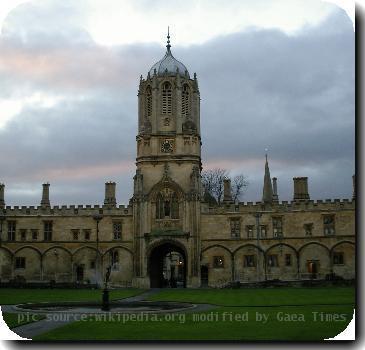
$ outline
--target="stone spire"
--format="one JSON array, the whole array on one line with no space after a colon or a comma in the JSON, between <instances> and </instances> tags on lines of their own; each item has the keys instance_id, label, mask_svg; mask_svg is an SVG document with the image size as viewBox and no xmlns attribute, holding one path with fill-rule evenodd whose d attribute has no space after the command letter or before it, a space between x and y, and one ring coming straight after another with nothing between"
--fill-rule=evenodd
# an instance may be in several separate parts
<instances>
[{"instance_id":1,"label":"stone spire","mask_svg":"<svg viewBox=\"0 0 365 350\"><path fill-rule=\"evenodd\" d=\"M265 156L266 161L265 162L265 172L264 179L263 194L262 201L265 203L271 203L273 200L273 191L272 184L271 180L269 167L267 157L267 153Z\"/></svg>"},{"instance_id":2,"label":"stone spire","mask_svg":"<svg viewBox=\"0 0 365 350\"><path fill-rule=\"evenodd\" d=\"M170 38L169 29L169 25L168 27L167 42L167 43L166 47L168 52L170 52L171 45L170 44Z\"/></svg>"}]
</instances>

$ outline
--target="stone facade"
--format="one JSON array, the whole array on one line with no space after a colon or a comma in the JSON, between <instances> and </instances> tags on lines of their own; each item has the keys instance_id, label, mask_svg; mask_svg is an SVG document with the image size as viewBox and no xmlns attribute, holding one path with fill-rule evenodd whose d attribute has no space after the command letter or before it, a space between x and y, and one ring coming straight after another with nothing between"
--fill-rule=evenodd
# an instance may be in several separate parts
<instances>
[{"instance_id":1,"label":"stone facade","mask_svg":"<svg viewBox=\"0 0 365 350\"><path fill-rule=\"evenodd\" d=\"M166 256L172 253L179 264L179 275L184 274L186 287L197 287L204 285L219 287L231 282L248 282L278 279L287 280L324 279L335 274L346 279L355 278L355 199L314 201L309 198L307 177L294 178L294 196L292 202L278 201L276 178L271 180L267 158L262 202L233 203L230 196L230 183L226 180L223 204L211 207L205 200L201 180L200 94L196 74L191 78L185 66L174 58L168 41L166 55L153 66L145 80L141 76L138 94L138 124L136 170L133 196L127 206L118 206L115 196L115 182L105 183L105 198L103 206L50 206L50 184L44 184L41 199L41 205L37 207L10 207L5 205L5 186L0 184L0 269L2 282L15 281L46 283L101 283L107 266L112 266L111 285L144 287L158 286L166 268Z\"/></svg>"}]
</instances>

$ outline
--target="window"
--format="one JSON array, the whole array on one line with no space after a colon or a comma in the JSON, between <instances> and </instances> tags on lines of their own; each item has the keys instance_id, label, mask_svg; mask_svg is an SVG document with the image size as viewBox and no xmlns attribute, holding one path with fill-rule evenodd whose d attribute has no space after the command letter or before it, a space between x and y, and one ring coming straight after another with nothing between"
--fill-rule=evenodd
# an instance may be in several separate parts
<instances>
[{"instance_id":1,"label":"window","mask_svg":"<svg viewBox=\"0 0 365 350\"><path fill-rule=\"evenodd\" d=\"M273 236L276 237L281 237L283 236L283 232L282 219L281 217L274 217L273 219L272 217L273 227Z\"/></svg>"},{"instance_id":2,"label":"window","mask_svg":"<svg viewBox=\"0 0 365 350\"><path fill-rule=\"evenodd\" d=\"M213 267L216 268L224 268L224 257L222 256L214 256L213 259Z\"/></svg>"},{"instance_id":3,"label":"window","mask_svg":"<svg viewBox=\"0 0 365 350\"><path fill-rule=\"evenodd\" d=\"M90 261L90 269L95 269L96 267L96 265L95 260L91 260L93 261Z\"/></svg>"},{"instance_id":4,"label":"window","mask_svg":"<svg viewBox=\"0 0 365 350\"><path fill-rule=\"evenodd\" d=\"M89 229L85 229L83 230L84 234L84 239L87 241L91 240L90 239L91 234L91 230Z\"/></svg>"},{"instance_id":5,"label":"window","mask_svg":"<svg viewBox=\"0 0 365 350\"><path fill-rule=\"evenodd\" d=\"M255 255L245 255L244 258L244 267L256 267L256 260Z\"/></svg>"},{"instance_id":6,"label":"window","mask_svg":"<svg viewBox=\"0 0 365 350\"><path fill-rule=\"evenodd\" d=\"M146 98L145 113L147 117L151 117L152 113L152 93L151 88L149 85L146 89Z\"/></svg>"},{"instance_id":7,"label":"window","mask_svg":"<svg viewBox=\"0 0 365 350\"><path fill-rule=\"evenodd\" d=\"M333 215L324 215L323 217L324 231L324 235L334 235L335 233L335 216Z\"/></svg>"},{"instance_id":8,"label":"window","mask_svg":"<svg viewBox=\"0 0 365 350\"><path fill-rule=\"evenodd\" d=\"M45 221L44 224L44 240L47 241L51 241L52 239L52 233L53 225L52 221Z\"/></svg>"},{"instance_id":9,"label":"window","mask_svg":"<svg viewBox=\"0 0 365 350\"><path fill-rule=\"evenodd\" d=\"M164 217L170 217L170 211L171 207L170 203L171 203L169 199L165 199L164 202Z\"/></svg>"},{"instance_id":10,"label":"window","mask_svg":"<svg viewBox=\"0 0 365 350\"><path fill-rule=\"evenodd\" d=\"M182 96L182 116L187 117L190 113L190 89L188 85L186 83L183 87Z\"/></svg>"},{"instance_id":11,"label":"window","mask_svg":"<svg viewBox=\"0 0 365 350\"><path fill-rule=\"evenodd\" d=\"M26 237L27 231L26 229L21 229L20 232L20 240L22 241L26 241Z\"/></svg>"},{"instance_id":12,"label":"window","mask_svg":"<svg viewBox=\"0 0 365 350\"><path fill-rule=\"evenodd\" d=\"M114 222L113 225L113 239L116 240L120 240L122 236L122 223L120 222Z\"/></svg>"},{"instance_id":13,"label":"window","mask_svg":"<svg viewBox=\"0 0 365 350\"><path fill-rule=\"evenodd\" d=\"M16 222L14 221L8 221L8 240L11 241L15 241L16 229Z\"/></svg>"},{"instance_id":14,"label":"window","mask_svg":"<svg viewBox=\"0 0 365 350\"><path fill-rule=\"evenodd\" d=\"M162 114L166 115L167 114L172 114L172 90L171 85L169 82L165 82L163 85L162 96Z\"/></svg>"},{"instance_id":15,"label":"window","mask_svg":"<svg viewBox=\"0 0 365 350\"><path fill-rule=\"evenodd\" d=\"M290 266L292 265L292 261L291 257L292 258L291 254L285 254L285 266Z\"/></svg>"},{"instance_id":16,"label":"window","mask_svg":"<svg viewBox=\"0 0 365 350\"><path fill-rule=\"evenodd\" d=\"M117 250L112 250L110 253L111 266L115 269L115 268L114 264L115 265L119 263L119 254Z\"/></svg>"},{"instance_id":17,"label":"window","mask_svg":"<svg viewBox=\"0 0 365 350\"><path fill-rule=\"evenodd\" d=\"M16 257L15 262L15 268L18 269L25 269L26 265L26 261L25 257Z\"/></svg>"},{"instance_id":18,"label":"window","mask_svg":"<svg viewBox=\"0 0 365 350\"><path fill-rule=\"evenodd\" d=\"M267 225L260 225L260 238L266 238L267 236Z\"/></svg>"},{"instance_id":19,"label":"window","mask_svg":"<svg viewBox=\"0 0 365 350\"><path fill-rule=\"evenodd\" d=\"M335 252L333 255L333 264L336 265L343 265L344 263L344 253L342 252Z\"/></svg>"},{"instance_id":20,"label":"window","mask_svg":"<svg viewBox=\"0 0 365 350\"><path fill-rule=\"evenodd\" d=\"M234 238L239 238L240 236L240 231L241 223L240 218L233 218L230 220L231 232L231 237Z\"/></svg>"},{"instance_id":21,"label":"window","mask_svg":"<svg viewBox=\"0 0 365 350\"><path fill-rule=\"evenodd\" d=\"M164 195L161 193L158 194L156 204L156 218L159 219L163 219L167 218L174 219L178 219L179 217L179 203L177 194L174 192L169 190L165 190Z\"/></svg>"},{"instance_id":22,"label":"window","mask_svg":"<svg viewBox=\"0 0 365 350\"><path fill-rule=\"evenodd\" d=\"M306 223L305 225L304 223L304 227L305 235L308 236L312 236L313 227L313 223Z\"/></svg>"},{"instance_id":23,"label":"window","mask_svg":"<svg viewBox=\"0 0 365 350\"><path fill-rule=\"evenodd\" d=\"M179 217L179 207L178 198L176 194L177 193L173 193L171 201L171 218L174 219L178 219Z\"/></svg>"},{"instance_id":24,"label":"window","mask_svg":"<svg viewBox=\"0 0 365 350\"><path fill-rule=\"evenodd\" d=\"M276 255L268 255L267 263L269 267L277 267L279 266L278 261L278 256Z\"/></svg>"},{"instance_id":25,"label":"window","mask_svg":"<svg viewBox=\"0 0 365 350\"><path fill-rule=\"evenodd\" d=\"M38 230L36 229L32 229L31 232L32 240L37 240L38 238Z\"/></svg>"},{"instance_id":26,"label":"window","mask_svg":"<svg viewBox=\"0 0 365 350\"><path fill-rule=\"evenodd\" d=\"M156 208L156 218L159 219L163 219L164 217L164 202L163 197L161 193L159 193L157 197Z\"/></svg>"},{"instance_id":27,"label":"window","mask_svg":"<svg viewBox=\"0 0 365 350\"><path fill-rule=\"evenodd\" d=\"M247 225L246 227L247 237L250 238L254 238L254 226L252 225Z\"/></svg>"},{"instance_id":28,"label":"window","mask_svg":"<svg viewBox=\"0 0 365 350\"><path fill-rule=\"evenodd\" d=\"M79 231L81 230L77 229L72 229L71 231L72 233L72 237L74 241L79 240Z\"/></svg>"}]
</instances>

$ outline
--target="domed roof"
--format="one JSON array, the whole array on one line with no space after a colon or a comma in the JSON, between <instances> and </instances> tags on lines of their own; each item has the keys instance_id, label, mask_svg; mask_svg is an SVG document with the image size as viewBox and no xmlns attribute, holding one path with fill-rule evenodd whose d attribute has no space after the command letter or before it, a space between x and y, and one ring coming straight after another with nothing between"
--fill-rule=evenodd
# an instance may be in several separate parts
<instances>
[{"instance_id":1,"label":"domed roof","mask_svg":"<svg viewBox=\"0 0 365 350\"><path fill-rule=\"evenodd\" d=\"M156 75L162 76L166 73L169 75L177 75L178 72L181 76L185 76L186 73L189 78L189 73L185 65L176 59L174 57L171 52L170 37L168 31L167 40L167 46L166 44L167 50L165 56L159 61L152 66L149 73L152 77L156 69Z\"/></svg>"}]
</instances>

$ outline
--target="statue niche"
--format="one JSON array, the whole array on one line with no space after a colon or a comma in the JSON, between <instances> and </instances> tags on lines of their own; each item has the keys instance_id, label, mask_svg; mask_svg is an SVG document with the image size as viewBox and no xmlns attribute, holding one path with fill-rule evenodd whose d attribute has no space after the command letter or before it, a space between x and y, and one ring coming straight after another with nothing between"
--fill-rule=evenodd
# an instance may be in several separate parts
<instances>
[{"instance_id":1,"label":"statue niche","mask_svg":"<svg viewBox=\"0 0 365 350\"><path fill-rule=\"evenodd\" d=\"M179 204L178 197L175 191L169 188L165 188L159 192L156 199L156 219L179 219Z\"/></svg>"}]
</instances>

